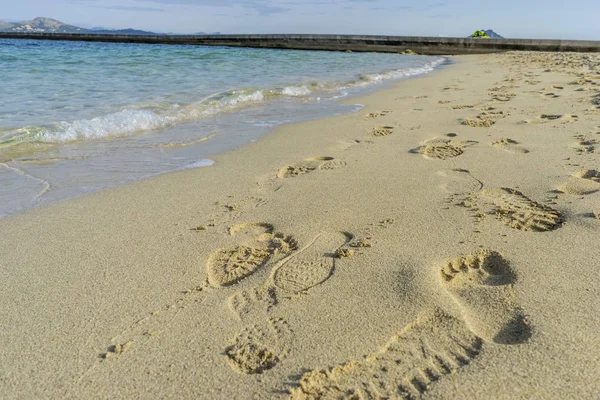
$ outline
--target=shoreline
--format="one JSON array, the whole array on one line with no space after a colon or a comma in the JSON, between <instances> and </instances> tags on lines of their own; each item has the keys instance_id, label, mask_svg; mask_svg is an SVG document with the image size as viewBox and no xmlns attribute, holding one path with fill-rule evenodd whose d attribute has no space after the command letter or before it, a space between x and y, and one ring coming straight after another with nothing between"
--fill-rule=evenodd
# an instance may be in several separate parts
<instances>
[{"instance_id":1,"label":"shoreline","mask_svg":"<svg viewBox=\"0 0 600 400\"><path fill-rule=\"evenodd\" d=\"M349 113L363 106L346 99L353 99L388 87L399 81L441 69L447 63L445 58L431 58L423 60L397 61L405 63L392 69L364 74L354 80L336 82L332 88L312 92L301 83L280 90L267 86L253 90L250 96L268 97L257 102L246 104L230 110L226 108L207 119L191 121L180 121L164 127L121 137L105 137L87 140L79 139L64 143L50 141L48 148L37 153L32 151L29 159L21 160L23 150L18 143L15 149L4 149L8 154L0 165L13 173L0 180L0 185L10 185L14 173L23 177L19 190L12 191L5 204L0 205L0 218L25 212L31 209L60 202L163 174L190 168L213 155L232 150L255 140L277 126ZM300 96L297 100L292 96L278 104L278 99L268 99L269 93L279 90L284 92L296 88L303 88L310 92L307 96ZM87 123L97 118L108 120L121 112L97 116L90 120L73 118L75 122ZM85 185L79 184L69 173L73 168L86 180ZM92 165L101 163L107 165L110 172L104 174ZM133 171L123 169L136 163ZM193 145L192 150L176 150ZM33 145L46 146L45 142L39 143L35 141ZM18 156L10 160L11 151ZM108 156L93 156L97 152ZM135 124L135 120L123 122ZM160 114L151 114L161 119ZM145 162L154 158L156 162ZM34 163L39 158L40 165Z\"/></svg>"},{"instance_id":2,"label":"shoreline","mask_svg":"<svg viewBox=\"0 0 600 400\"><path fill-rule=\"evenodd\" d=\"M588 239L599 233L600 221L592 216L598 202L595 176L576 173L598 169L600 120L593 104L600 81L598 69L578 75L574 68L588 68L579 56L520 54L457 57L453 65L353 100L365 104L361 112L278 127L255 142L214 157L211 167L166 174L0 219L0 266L4 273L0 295L7 330L0 340L3 349L0 378L7 397L123 397L288 398L313 398L336 386L364 391L376 370L384 386L413 379L414 370L430 371L437 379L419 378L419 383L406 388L418 398L486 398L493 392L500 398L594 398L599 392L600 358L588 349L600 346L599 279L592 264L599 253ZM452 337L462 337L463 358L448 361L448 371L434 368L410 349L423 348L445 358L455 350ZM462 271L484 270L490 277L462 280ZM325 378L317 371L343 366ZM393 357L404 360L400 367L388 368ZM241 268L224 273L233 264ZM256 360L256 348L264 358Z\"/></svg>"}]
</instances>

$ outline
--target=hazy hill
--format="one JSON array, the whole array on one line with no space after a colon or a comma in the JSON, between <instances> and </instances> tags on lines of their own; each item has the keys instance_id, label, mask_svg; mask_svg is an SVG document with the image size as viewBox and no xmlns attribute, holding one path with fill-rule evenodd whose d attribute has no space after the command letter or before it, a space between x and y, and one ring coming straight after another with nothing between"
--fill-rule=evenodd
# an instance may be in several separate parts
<instances>
[{"instance_id":1,"label":"hazy hill","mask_svg":"<svg viewBox=\"0 0 600 400\"><path fill-rule=\"evenodd\" d=\"M130 29L126 29L114 30L102 28L87 29L67 24L57 20L42 17L38 17L30 21L12 22L8 22L0 21L0 32L15 32L38 33L86 33L109 34L149 35L156 35L156 33L145 31Z\"/></svg>"},{"instance_id":2,"label":"hazy hill","mask_svg":"<svg viewBox=\"0 0 600 400\"><path fill-rule=\"evenodd\" d=\"M488 29L490 30L484 30L485 33L491 38L504 38L504 37L500 35L493 31L494 30Z\"/></svg>"},{"instance_id":3,"label":"hazy hill","mask_svg":"<svg viewBox=\"0 0 600 400\"><path fill-rule=\"evenodd\" d=\"M0 21L0 31L11 32L27 32L50 33L80 33L86 31L85 29L63 23L54 19L39 17L29 21L25 21L10 23Z\"/></svg>"},{"instance_id":4,"label":"hazy hill","mask_svg":"<svg viewBox=\"0 0 600 400\"><path fill-rule=\"evenodd\" d=\"M105 34L114 34L137 35L161 35L156 33L148 31L138 30L127 28L129 29L122 29L116 30L103 28L101 29L93 29L89 31L90 33Z\"/></svg>"}]
</instances>

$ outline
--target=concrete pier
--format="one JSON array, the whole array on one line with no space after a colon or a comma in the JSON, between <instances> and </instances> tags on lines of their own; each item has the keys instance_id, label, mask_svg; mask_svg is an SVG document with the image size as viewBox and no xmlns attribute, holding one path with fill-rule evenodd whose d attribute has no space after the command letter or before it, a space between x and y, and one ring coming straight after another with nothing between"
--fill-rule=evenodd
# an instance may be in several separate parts
<instances>
[{"instance_id":1,"label":"concrete pier","mask_svg":"<svg viewBox=\"0 0 600 400\"><path fill-rule=\"evenodd\" d=\"M27 39L134 43L246 47L312 50L370 52L401 52L409 49L420 54L435 55L479 54L512 51L592 52L600 52L600 41L548 40L526 39L482 39L398 36L285 34L279 35L120 35L76 33L14 33L0 32L0 39Z\"/></svg>"}]
</instances>

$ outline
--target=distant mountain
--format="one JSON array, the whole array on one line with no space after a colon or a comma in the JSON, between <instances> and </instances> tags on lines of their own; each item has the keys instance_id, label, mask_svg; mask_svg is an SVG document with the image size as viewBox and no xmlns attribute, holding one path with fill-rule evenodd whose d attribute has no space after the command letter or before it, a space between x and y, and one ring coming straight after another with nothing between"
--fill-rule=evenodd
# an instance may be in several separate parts
<instances>
[{"instance_id":1,"label":"distant mountain","mask_svg":"<svg viewBox=\"0 0 600 400\"><path fill-rule=\"evenodd\" d=\"M86 33L109 34L145 35L158 35L155 33L146 31L131 29L123 29L115 30L103 28L96 28L88 29L66 24L57 20L47 18L39 17L30 21L12 22L8 22L0 21L0 32L13 32L36 33Z\"/></svg>"},{"instance_id":2,"label":"distant mountain","mask_svg":"<svg viewBox=\"0 0 600 400\"><path fill-rule=\"evenodd\" d=\"M54 19L38 17L30 21L25 21L10 23L0 21L0 31L7 32L45 33L78 33L85 32L85 29L63 23Z\"/></svg>"},{"instance_id":3,"label":"distant mountain","mask_svg":"<svg viewBox=\"0 0 600 400\"><path fill-rule=\"evenodd\" d=\"M138 30L127 28L129 29L118 29L120 30L108 29L103 28L101 29L94 29L90 30L90 33L105 34L113 34L136 35L162 35L160 34L148 31Z\"/></svg>"},{"instance_id":4,"label":"distant mountain","mask_svg":"<svg viewBox=\"0 0 600 400\"><path fill-rule=\"evenodd\" d=\"M500 35L493 31L494 30L488 29L490 30L484 30L485 33L491 38L496 38L503 39L504 37Z\"/></svg>"}]
</instances>

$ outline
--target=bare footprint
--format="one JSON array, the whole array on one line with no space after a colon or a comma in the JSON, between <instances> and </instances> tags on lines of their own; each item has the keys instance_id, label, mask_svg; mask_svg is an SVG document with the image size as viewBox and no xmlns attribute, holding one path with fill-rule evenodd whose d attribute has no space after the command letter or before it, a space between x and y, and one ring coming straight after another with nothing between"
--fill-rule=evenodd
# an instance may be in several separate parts
<instances>
[{"instance_id":1,"label":"bare footprint","mask_svg":"<svg viewBox=\"0 0 600 400\"><path fill-rule=\"evenodd\" d=\"M533 119L528 119L523 121L524 123L533 124L543 124L552 121L558 121L563 123L574 122L578 120L578 116L569 114L541 114Z\"/></svg>"},{"instance_id":2,"label":"bare footprint","mask_svg":"<svg viewBox=\"0 0 600 400\"><path fill-rule=\"evenodd\" d=\"M600 190L600 171L594 170L583 170L576 173L560 186L557 189L564 193L578 195L585 195L594 193Z\"/></svg>"},{"instance_id":3,"label":"bare footprint","mask_svg":"<svg viewBox=\"0 0 600 400\"><path fill-rule=\"evenodd\" d=\"M371 130L368 134L369 136L378 137L391 135L393 133L394 127L392 126L378 126Z\"/></svg>"},{"instance_id":4,"label":"bare footprint","mask_svg":"<svg viewBox=\"0 0 600 400\"><path fill-rule=\"evenodd\" d=\"M288 353L293 334L287 323L281 319L268 318L264 324L256 324L246 328L233 339L231 345L225 349L224 354L227 358L230 365L237 372L248 374L259 374L276 366Z\"/></svg>"},{"instance_id":5,"label":"bare footprint","mask_svg":"<svg viewBox=\"0 0 600 400\"><path fill-rule=\"evenodd\" d=\"M421 314L416 321L408 325L396 335L379 351L358 360L350 361L340 366L326 369L315 369L304 374L299 382L299 386L289 391L292 399L418 399L437 381L450 374L456 373L478 355L482 346L482 340L471 332L462 321L438 311L433 313Z\"/></svg>"},{"instance_id":6,"label":"bare footprint","mask_svg":"<svg viewBox=\"0 0 600 400\"><path fill-rule=\"evenodd\" d=\"M282 179L287 178L291 178L306 174L316 170L326 170L335 169L344 166L345 162L339 160L335 160L333 157L322 156L320 157L311 157L299 163L283 167L284 168L279 169L277 176Z\"/></svg>"},{"instance_id":7,"label":"bare footprint","mask_svg":"<svg viewBox=\"0 0 600 400\"><path fill-rule=\"evenodd\" d=\"M522 310L518 304L511 284L515 282L515 276L507 262L498 252L491 250L478 250L467 255L462 255L447 261L441 269L442 285L458 304L471 331L484 339L503 344L513 344L525 342L531 335L529 324Z\"/></svg>"},{"instance_id":8,"label":"bare footprint","mask_svg":"<svg viewBox=\"0 0 600 400\"><path fill-rule=\"evenodd\" d=\"M443 160L456 157L463 154L465 146L466 147L479 143L475 141L453 141L453 140L441 137L437 137L424 142L418 147L409 151L410 153L419 154L426 158Z\"/></svg>"},{"instance_id":9,"label":"bare footprint","mask_svg":"<svg viewBox=\"0 0 600 400\"><path fill-rule=\"evenodd\" d=\"M524 154L529 153L529 150L521 146L520 147L518 142L512 139L508 138L502 138L490 143L494 147L499 148L509 152L515 153L519 153Z\"/></svg>"}]
</instances>

